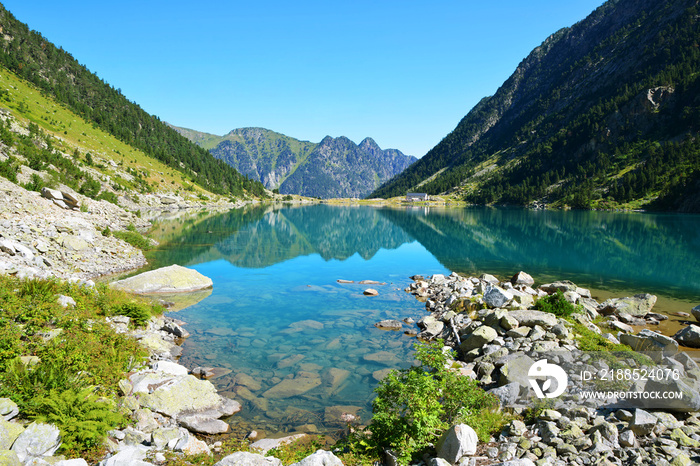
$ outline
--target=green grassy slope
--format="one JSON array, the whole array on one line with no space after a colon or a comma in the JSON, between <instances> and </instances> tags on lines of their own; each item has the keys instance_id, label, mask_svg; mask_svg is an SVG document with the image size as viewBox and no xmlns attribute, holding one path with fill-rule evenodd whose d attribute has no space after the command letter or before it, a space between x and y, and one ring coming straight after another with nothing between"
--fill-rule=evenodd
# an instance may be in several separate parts
<instances>
[{"instance_id":1,"label":"green grassy slope","mask_svg":"<svg viewBox=\"0 0 700 466\"><path fill-rule=\"evenodd\" d=\"M0 66L12 71L106 132L184 174L193 181L214 192L241 195L245 193L262 195L264 191L262 185L243 176L231 167L213 157L205 150L192 143L154 116L150 115L76 61L69 53L56 47L39 34L14 18L10 12L0 5L0 25L4 34L0 39Z\"/></svg>"}]
</instances>

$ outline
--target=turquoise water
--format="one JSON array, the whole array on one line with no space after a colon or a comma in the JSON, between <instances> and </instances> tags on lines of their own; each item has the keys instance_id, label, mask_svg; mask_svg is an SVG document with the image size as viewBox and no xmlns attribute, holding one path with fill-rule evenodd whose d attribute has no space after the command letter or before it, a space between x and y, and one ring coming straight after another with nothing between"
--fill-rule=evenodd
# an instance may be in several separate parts
<instances>
[{"instance_id":1,"label":"turquoise water","mask_svg":"<svg viewBox=\"0 0 700 466\"><path fill-rule=\"evenodd\" d=\"M648 292L660 295L660 301L684 309L700 303L700 216L594 212L549 212L506 209L389 209L316 205L303 207L255 207L212 216L198 215L157 224L154 235L162 245L148 256L151 269L175 263L196 269L214 281L213 293L199 303L176 313L193 335L186 341L181 362L188 367L205 366L217 368L217 377L211 380L220 390L245 404L242 412L230 419L233 426L244 430L252 427L268 431L330 431L343 427L337 420L338 412L355 412L368 421L375 382L387 369L411 365L413 339L402 334L375 329L373 324L381 319L425 316L424 305L402 290L409 284L409 275L458 272L472 274L491 273L505 277L524 269L540 283L554 279L569 279L593 289L620 293ZM385 285L340 284L337 280L377 280ZM379 296L367 297L361 292L368 287L377 289Z\"/></svg>"}]
</instances>

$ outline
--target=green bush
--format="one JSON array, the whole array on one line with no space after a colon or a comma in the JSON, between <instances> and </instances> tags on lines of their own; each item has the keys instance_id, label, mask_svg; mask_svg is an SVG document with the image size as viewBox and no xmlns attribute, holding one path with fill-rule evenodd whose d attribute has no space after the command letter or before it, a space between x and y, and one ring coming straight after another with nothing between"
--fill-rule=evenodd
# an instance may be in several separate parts
<instances>
[{"instance_id":1,"label":"green bush","mask_svg":"<svg viewBox=\"0 0 700 466\"><path fill-rule=\"evenodd\" d=\"M142 326L151 318L151 307L141 303L132 302L128 303L124 303L114 307L112 311L113 315L121 315L129 317L136 326Z\"/></svg>"},{"instance_id":2,"label":"green bush","mask_svg":"<svg viewBox=\"0 0 700 466\"><path fill-rule=\"evenodd\" d=\"M35 191L39 192L46 185L42 177L35 173L32 174L29 182L22 185L26 190Z\"/></svg>"},{"instance_id":3,"label":"green bush","mask_svg":"<svg viewBox=\"0 0 700 466\"><path fill-rule=\"evenodd\" d=\"M577 309L575 305L566 300L563 293L558 289L556 292L552 294L537 300L534 307L538 310L554 314L559 317L567 317L577 311Z\"/></svg>"},{"instance_id":4,"label":"green bush","mask_svg":"<svg viewBox=\"0 0 700 466\"><path fill-rule=\"evenodd\" d=\"M118 205L118 197L113 193L109 191L103 191L97 196L96 200L105 200L115 205Z\"/></svg>"},{"instance_id":5,"label":"green bush","mask_svg":"<svg viewBox=\"0 0 700 466\"><path fill-rule=\"evenodd\" d=\"M151 242L146 238L139 233L135 231L114 231L112 234L116 237L123 240L131 245L144 251L149 250L152 246Z\"/></svg>"},{"instance_id":6,"label":"green bush","mask_svg":"<svg viewBox=\"0 0 700 466\"><path fill-rule=\"evenodd\" d=\"M498 403L495 397L483 391L473 379L461 375L445 367L449 356L442 351L443 341L427 344L416 344L416 357L422 365L400 370L393 370L380 383L376 390L377 396L373 402L373 416L368 427L371 436L354 440L379 453L385 448L390 448L397 453L399 461L404 464L431 447L448 427L457 423L466 423L472 427L482 441L486 441L492 432L499 430L505 422L504 416L497 411Z\"/></svg>"},{"instance_id":7,"label":"green bush","mask_svg":"<svg viewBox=\"0 0 700 466\"><path fill-rule=\"evenodd\" d=\"M101 186L99 182L93 178L89 174L85 174L85 180L80 186L78 190L79 193L91 198L95 199L99 192L101 188Z\"/></svg>"},{"instance_id":8,"label":"green bush","mask_svg":"<svg viewBox=\"0 0 700 466\"><path fill-rule=\"evenodd\" d=\"M19 168L14 157L10 156L4 161L0 161L0 176L6 178L13 183L17 183L17 173Z\"/></svg>"}]
</instances>

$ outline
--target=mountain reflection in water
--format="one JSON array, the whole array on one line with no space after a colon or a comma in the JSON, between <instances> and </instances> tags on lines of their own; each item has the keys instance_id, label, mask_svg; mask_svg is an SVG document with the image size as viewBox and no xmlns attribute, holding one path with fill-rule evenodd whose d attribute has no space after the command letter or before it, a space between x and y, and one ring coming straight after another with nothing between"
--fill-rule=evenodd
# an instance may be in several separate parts
<instances>
[{"instance_id":1,"label":"mountain reflection in water","mask_svg":"<svg viewBox=\"0 0 700 466\"><path fill-rule=\"evenodd\" d=\"M221 214L195 213L155 224L153 235L161 245L148 254L150 269L175 263L196 269L215 281L211 296L175 314L185 322L192 335L184 344L181 362L188 367L216 367L217 378L211 380L221 392L243 403L245 408L229 421L237 431L254 428L270 432L299 430L327 432L340 428L338 413L353 411L366 422L371 415L370 404L377 381L390 369L411 365L413 339L399 333L379 330L372 325L382 319L422 318L425 306L403 291L411 275L458 272L474 274L493 273L505 278L523 269L540 282L566 278L586 287L609 287L664 295L690 302L697 301L700 290L700 216L594 212L558 212L482 208L442 209L409 208L403 209L317 205L294 207L268 205L244 208ZM362 296L366 285L337 283L338 279L379 281L377 297Z\"/></svg>"}]
</instances>

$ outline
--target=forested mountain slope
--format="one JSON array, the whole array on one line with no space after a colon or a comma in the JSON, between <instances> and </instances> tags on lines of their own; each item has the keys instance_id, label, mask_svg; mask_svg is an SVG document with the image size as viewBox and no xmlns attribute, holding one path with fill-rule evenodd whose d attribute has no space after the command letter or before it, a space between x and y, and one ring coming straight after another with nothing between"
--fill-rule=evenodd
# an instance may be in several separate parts
<instances>
[{"instance_id":1,"label":"forested mountain slope","mask_svg":"<svg viewBox=\"0 0 700 466\"><path fill-rule=\"evenodd\" d=\"M226 164L216 159L205 150L190 142L156 117L149 114L75 60L68 52L56 47L36 31L30 31L28 27L14 18L15 17L0 4L0 66L10 70L31 83L98 127L182 173L210 191L222 194L241 195L245 193L260 195L265 191L259 182L248 179Z\"/></svg>"},{"instance_id":2,"label":"forested mountain slope","mask_svg":"<svg viewBox=\"0 0 700 466\"><path fill-rule=\"evenodd\" d=\"M379 188L371 196L388 197L402 195L407 191L424 191L432 194L451 193L475 203L500 203L526 205L536 200L580 208L625 206L700 212L700 143L697 138L700 127L700 16L695 0L610 0L579 23L556 32L530 53L494 95L479 102L441 142L402 174Z\"/></svg>"}]
</instances>

